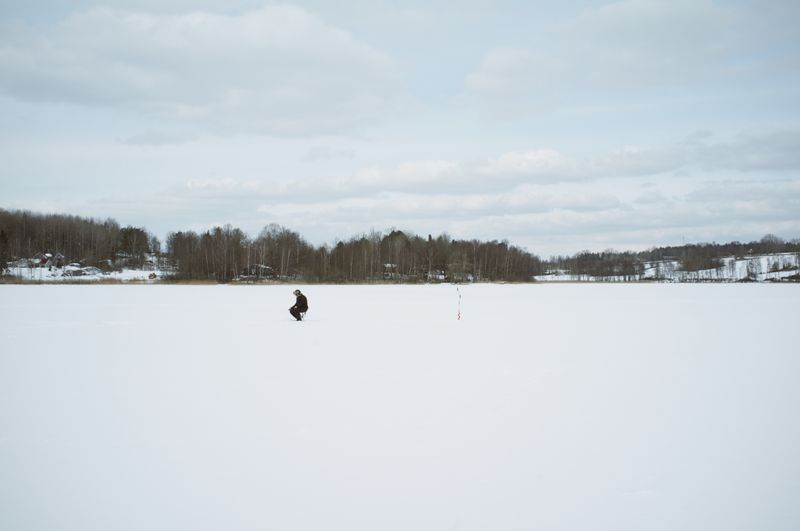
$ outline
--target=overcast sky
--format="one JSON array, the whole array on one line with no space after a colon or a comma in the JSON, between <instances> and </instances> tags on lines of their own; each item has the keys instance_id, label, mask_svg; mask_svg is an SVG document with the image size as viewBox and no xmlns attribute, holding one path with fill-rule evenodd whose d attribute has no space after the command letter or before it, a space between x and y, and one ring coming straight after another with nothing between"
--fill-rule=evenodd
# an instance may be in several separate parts
<instances>
[{"instance_id":1,"label":"overcast sky","mask_svg":"<svg viewBox=\"0 0 800 531\"><path fill-rule=\"evenodd\" d=\"M124 225L143 226L163 239L170 230L198 230L229 223L255 236L265 224L276 222L297 231L317 246L373 230L397 228L423 235L445 232L456 238L506 239L542 256L583 250L634 249L685 242L751 240L770 232L786 238L800 237L800 8L797 1L624 0L620 2L492 0L359 1L155 0L2 2L0 17L0 207L115 219Z\"/></svg>"}]
</instances>

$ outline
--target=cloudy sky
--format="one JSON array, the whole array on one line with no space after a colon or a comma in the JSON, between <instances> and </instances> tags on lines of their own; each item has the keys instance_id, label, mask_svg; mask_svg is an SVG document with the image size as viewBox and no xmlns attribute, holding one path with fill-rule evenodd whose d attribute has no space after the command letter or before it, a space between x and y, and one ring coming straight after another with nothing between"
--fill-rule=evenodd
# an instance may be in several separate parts
<instances>
[{"instance_id":1,"label":"cloudy sky","mask_svg":"<svg viewBox=\"0 0 800 531\"><path fill-rule=\"evenodd\" d=\"M46 0L10 1L0 7L0 207L114 218L124 225L144 226L162 239L172 230L201 230L228 222L255 236L266 223L281 223L318 245L370 231L397 228L423 235L445 232L456 238L507 239L540 255L604 249L637 249L664 244L757 239L767 233L800 238L800 4L795 1L649 0L536 2L521 0L305 1L278 3L261 0Z\"/></svg>"}]
</instances>

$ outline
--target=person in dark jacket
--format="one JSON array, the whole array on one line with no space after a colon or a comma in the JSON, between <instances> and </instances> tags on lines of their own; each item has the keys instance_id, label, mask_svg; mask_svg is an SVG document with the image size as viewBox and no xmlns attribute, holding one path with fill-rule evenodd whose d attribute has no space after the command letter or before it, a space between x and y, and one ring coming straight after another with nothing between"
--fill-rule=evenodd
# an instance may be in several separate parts
<instances>
[{"instance_id":1,"label":"person in dark jacket","mask_svg":"<svg viewBox=\"0 0 800 531\"><path fill-rule=\"evenodd\" d=\"M308 304L307 299L300 290L296 290L293 292L296 297L296 302L289 310L292 316L294 316L297 321L301 321L304 313L308 310Z\"/></svg>"}]
</instances>

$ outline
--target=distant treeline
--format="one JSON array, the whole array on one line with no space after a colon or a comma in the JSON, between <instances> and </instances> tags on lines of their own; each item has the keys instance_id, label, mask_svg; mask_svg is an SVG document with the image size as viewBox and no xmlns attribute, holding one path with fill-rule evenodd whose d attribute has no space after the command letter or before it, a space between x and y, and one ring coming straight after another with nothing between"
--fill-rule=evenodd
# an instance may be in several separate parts
<instances>
[{"instance_id":1,"label":"distant treeline","mask_svg":"<svg viewBox=\"0 0 800 531\"><path fill-rule=\"evenodd\" d=\"M294 231L273 224L264 228L257 238L251 240L239 229L228 226L215 228L202 234L191 232L170 233L167 240L167 251L179 277L187 279L213 279L224 283L246 271L251 276L260 276L263 272L252 269L254 265L268 266L271 270L263 274L282 279L301 279L317 282L357 282L383 280L401 281L450 280L525 281L542 271L540 258L505 242L490 242L454 240L445 235L424 238L395 230L385 235L375 231L329 246L313 247Z\"/></svg>"},{"instance_id":2,"label":"distant treeline","mask_svg":"<svg viewBox=\"0 0 800 531\"><path fill-rule=\"evenodd\" d=\"M226 226L203 232L185 231L169 233L164 250L160 241L143 227L122 227L113 219L97 220L65 215L0 210L0 269L7 263L45 253L63 256L63 261L105 268L142 265L149 255L170 266L176 279L227 282L239 278L271 278L315 282L418 281L439 280L462 281L526 281L549 270L561 270L598 277L641 274L644 263L666 260L679 261L685 271L718 268L722 257L800 251L800 240L785 241L770 234L755 242L719 244L713 243L654 248L644 252L582 252L572 256L554 257L545 261L533 254L506 241L457 240L445 235L422 237L397 230L385 234L374 231L329 245L314 247L296 232L274 224L266 226L256 238L251 238L238 228Z\"/></svg>"},{"instance_id":3,"label":"distant treeline","mask_svg":"<svg viewBox=\"0 0 800 531\"><path fill-rule=\"evenodd\" d=\"M338 242L334 245L313 246L297 233L274 224L265 227L254 240L240 229L229 226L220 227L201 233L190 231L173 232L168 235L165 252L161 253L161 242L142 228L121 226L114 220L98 220L53 214L45 215L22 211L0 210L0 266L14 260L31 258L39 253L61 254L66 262L77 262L106 269L123 262L128 265L142 264L147 255L161 255L173 268L175 278L182 280L209 280L225 282L242 277L297 279L313 282L355 282L385 280L399 281L452 280L527 281L544 270L538 257L505 241L455 240L446 235L422 237L395 230L385 235L376 231Z\"/></svg>"}]
</instances>

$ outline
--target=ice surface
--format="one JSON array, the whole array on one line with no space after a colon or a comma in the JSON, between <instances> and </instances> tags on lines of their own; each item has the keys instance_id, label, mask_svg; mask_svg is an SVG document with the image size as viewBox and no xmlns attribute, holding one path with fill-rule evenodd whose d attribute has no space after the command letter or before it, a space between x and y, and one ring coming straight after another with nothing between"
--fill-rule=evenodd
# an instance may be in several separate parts
<instances>
[{"instance_id":1,"label":"ice surface","mask_svg":"<svg viewBox=\"0 0 800 531\"><path fill-rule=\"evenodd\" d=\"M800 292L797 285L654 285L461 285L463 319L457 322L458 296L455 286L301 286L311 304L306 323L293 322L287 312L295 286L3 285L0 294L0 530L308 530L614 530L795 530L800 528L800 363L796 329Z\"/></svg>"}]
</instances>

